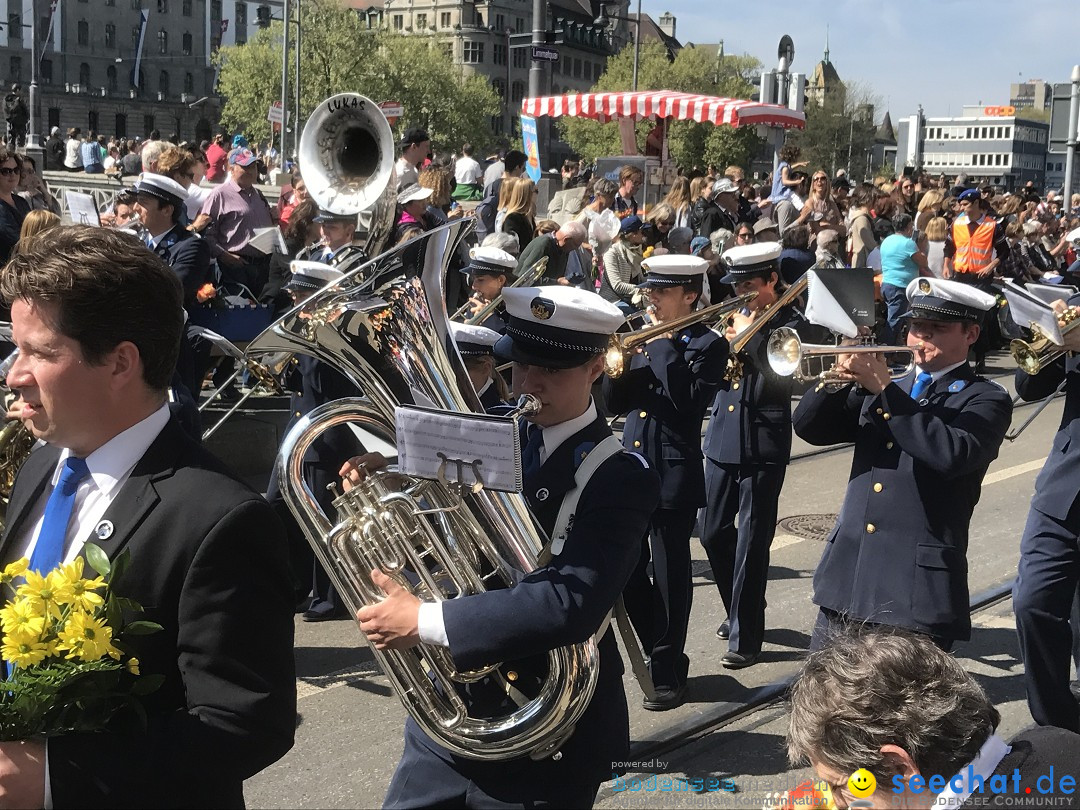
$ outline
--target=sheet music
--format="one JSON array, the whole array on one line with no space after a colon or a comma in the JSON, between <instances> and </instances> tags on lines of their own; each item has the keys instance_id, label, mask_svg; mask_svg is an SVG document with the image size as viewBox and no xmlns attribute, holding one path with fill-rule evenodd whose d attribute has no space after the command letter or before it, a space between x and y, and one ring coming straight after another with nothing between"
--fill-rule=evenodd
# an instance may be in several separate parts
<instances>
[{"instance_id":1,"label":"sheet music","mask_svg":"<svg viewBox=\"0 0 1080 810\"><path fill-rule=\"evenodd\" d=\"M73 224L78 224L94 226L100 226L100 218L93 197L89 194L80 192L68 191L65 195L68 212Z\"/></svg>"},{"instance_id":2,"label":"sheet music","mask_svg":"<svg viewBox=\"0 0 1080 810\"><path fill-rule=\"evenodd\" d=\"M438 479L441 472L445 480L471 486L479 482L487 489L508 492L521 491L521 453L517 421L511 418L453 412L410 406L398 406L395 412L399 469L406 474L425 479Z\"/></svg>"},{"instance_id":3,"label":"sheet music","mask_svg":"<svg viewBox=\"0 0 1080 810\"><path fill-rule=\"evenodd\" d=\"M1029 328L1034 324L1056 345L1062 345L1063 341L1057 315L1049 305L1036 296L1012 282L1004 281L1001 286L1009 305L1011 319L1018 325L1024 328Z\"/></svg>"},{"instance_id":4,"label":"sheet music","mask_svg":"<svg viewBox=\"0 0 1080 810\"><path fill-rule=\"evenodd\" d=\"M264 228L258 228L254 230L254 234L247 244L247 246L264 254L279 253L288 253L283 237L279 228L275 226Z\"/></svg>"}]
</instances>

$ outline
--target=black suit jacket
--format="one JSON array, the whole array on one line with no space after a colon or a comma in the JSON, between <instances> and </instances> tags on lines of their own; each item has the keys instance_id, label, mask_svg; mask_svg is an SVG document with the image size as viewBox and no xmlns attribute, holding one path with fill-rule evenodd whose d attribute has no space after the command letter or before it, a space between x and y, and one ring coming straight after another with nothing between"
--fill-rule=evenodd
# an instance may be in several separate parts
<instances>
[{"instance_id":1,"label":"black suit jacket","mask_svg":"<svg viewBox=\"0 0 1080 810\"><path fill-rule=\"evenodd\" d=\"M179 279L182 287L184 308L189 310L197 305L197 291L206 283L211 280L210 264L211 260L209 243L177 224L161 238L153 251L171 267Z\"/></svg>"},{"instance_id":2,"label":"black suit jacket","mask_svg":"<svg viewBox=\"0 0 1080 810\"><path fill-rule=\"evenodd\" d=\"M623 435L624 448L643 454L660 474L661 485L660 508L697 508L705 505L705 486L701 437L702 420L724 376L728 354L728 342L702 323L679 330L671 339L656 339L632 357L629 370L618 379L604 378L605 401L610 412L627 414Z\"/></svg>"},{"instance_id":3,"label":"black suit jacket","mask_svg":"<svg viewBox=\"0 0 1080 810\"><path fill-rule=\"evenodd\" d=\"M171 420L139 461L105 513L115 530L107 540L89 536L111 559L127 548L132 556L117 591L145 606L144 618L160 623L165 630L135 639L142 672L166 675L164 686L143 700L149 721L145 732L74 734L48 739L48 759L53 807L243 807L242 782L280 758L293 745L296 699L293 653L293 606L283 528L269 505L184 434ZM32 453L18 475L8 512L9 522L0 555L6 551L55 470L59 449L47 446Z\"/></svg>"},{"instance_id":4,"label":"black suit jacket","mask_svg":"<svg viewBox=\"0 0 1080 810\"><path fill-rule=\"evenodd\" d=\"M1025 806L1021 803L1027 800L1042 802L1045 807L1076 807L1079 802L1075 780L1080 771L1080 735L1052 726L1043 727L1033 726L1017 734L1008 742L1012 749L995 768L994 774L1002 779L986 778L983 792L975 791L961 807L1007 806L994 801L993 797L999 795L1015 797L1016 806ZM1066 791L1062 790L1061 780L1063 776L1073 777L1073 785L1065 785ZM1006 791L995 790L993 786L1005 782ZM1019 774L1019 782L1014 781L1015 774Z\"/></svg>"},{"instance_id":5,"label":"black suit jacket","mask_svg":"<svg viewBox=\"0 0 1080 810\"><path fill-rule=\"evenodd\" d=\"M931 384L918 403L899 385L892 383L876 396L850 385L836 393L807 391L793 417L795 433L813 445L855 442L851 472L839 520L829 538L814 577L814 603L854 618L901 627L948 639L968 639L971 633L966 556L970 521L987 467L996 458L1012 416L1010 395L997 384L977 377L966 362Z\"/></svg>"}]
</instances>

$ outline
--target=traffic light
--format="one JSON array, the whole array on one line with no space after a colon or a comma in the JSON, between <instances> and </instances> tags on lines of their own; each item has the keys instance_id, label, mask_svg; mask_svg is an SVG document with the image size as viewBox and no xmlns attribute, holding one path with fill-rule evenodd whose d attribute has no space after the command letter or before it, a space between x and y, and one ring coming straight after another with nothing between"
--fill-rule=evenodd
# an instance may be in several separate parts
<instances>
[{"instance_id":1,"label":"traffic light","mask_svg":"<svg viewBox=\"0 0 1080 810\"><path fill-rule=\"evenodd\" d=\"M269 6L261 5L256 9L256 26L263 29L268 28L271 22L271 10Z\"/></svg>"}]
</instances>

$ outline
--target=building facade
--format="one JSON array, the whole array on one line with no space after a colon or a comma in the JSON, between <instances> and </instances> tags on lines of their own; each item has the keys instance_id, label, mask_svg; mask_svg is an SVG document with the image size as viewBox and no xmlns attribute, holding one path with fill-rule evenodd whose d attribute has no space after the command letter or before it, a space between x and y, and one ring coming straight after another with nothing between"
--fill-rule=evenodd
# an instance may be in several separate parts
<instances>
[{"instance_id":1,"label":"building facade","mask_svg":"<svg viewBox=\"0 0 1080 810\"><path fill-rule=\"evenodd\" d=\"M943 174L951 176L967 174L973 183L991 185L1006 191L1018 189L1030 180L1041 189L1045 181L1049 125L1043 122L1026 120L1021 116L978 115L984 108L965 108L965 115L958 117L927 118L918 113L898 122L896 172L900 175L907 168L920 168L932 175Z\"/></svg>"},{"instance_id":2,"label":"building facade","mask_svg":"<svg viewBox=\"0 0 1080 810\"><path fill-rule=\"evenodd\" d=\"M6 70L7 87L18 82L27 98L31 74L31 19L36 23L40 52L38 79L40 106L39 130L44 138L53 126L65 131L72 127L101 134L144 138L157 129L165 139L200 140L208 137L219 119L221 103L214 95L215 73L210 64L208 21L220 0L59 0L52 12L50 0L0 0L0 19L8 21L0 36L0 71Z\"/></svg>"},{"instance_id":3,"label":"building facade","mask_svg":"<svg viewBox=\"0 0 1080 810\"><path fill-rule=\"evenodd\" d=\"M1010 84L1009 104L1018 110L1029 110L1040 112L1047 110L1050 106L1053 86L1040 79L1032 79L1022 83L1014 83Z\"/></svg>"}]
</instances>

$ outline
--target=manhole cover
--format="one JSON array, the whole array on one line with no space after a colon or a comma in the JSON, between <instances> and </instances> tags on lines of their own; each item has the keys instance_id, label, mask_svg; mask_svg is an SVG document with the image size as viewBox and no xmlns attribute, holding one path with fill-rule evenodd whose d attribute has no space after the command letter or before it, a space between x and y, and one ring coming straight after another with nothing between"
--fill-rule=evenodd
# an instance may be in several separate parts
<instances>
[{"instance_id":1,"label":"manhole cover","mask_svg":"<svg viewBox=\"0 0 1080 810\"><path fill-rule=\"evenodd\" d=\"M838 518L838 514L812 514L793 516L780 520L777 527L783 531L796 536L819 541L825 541L833 529Z\"/></svg>"}]
</instances>

